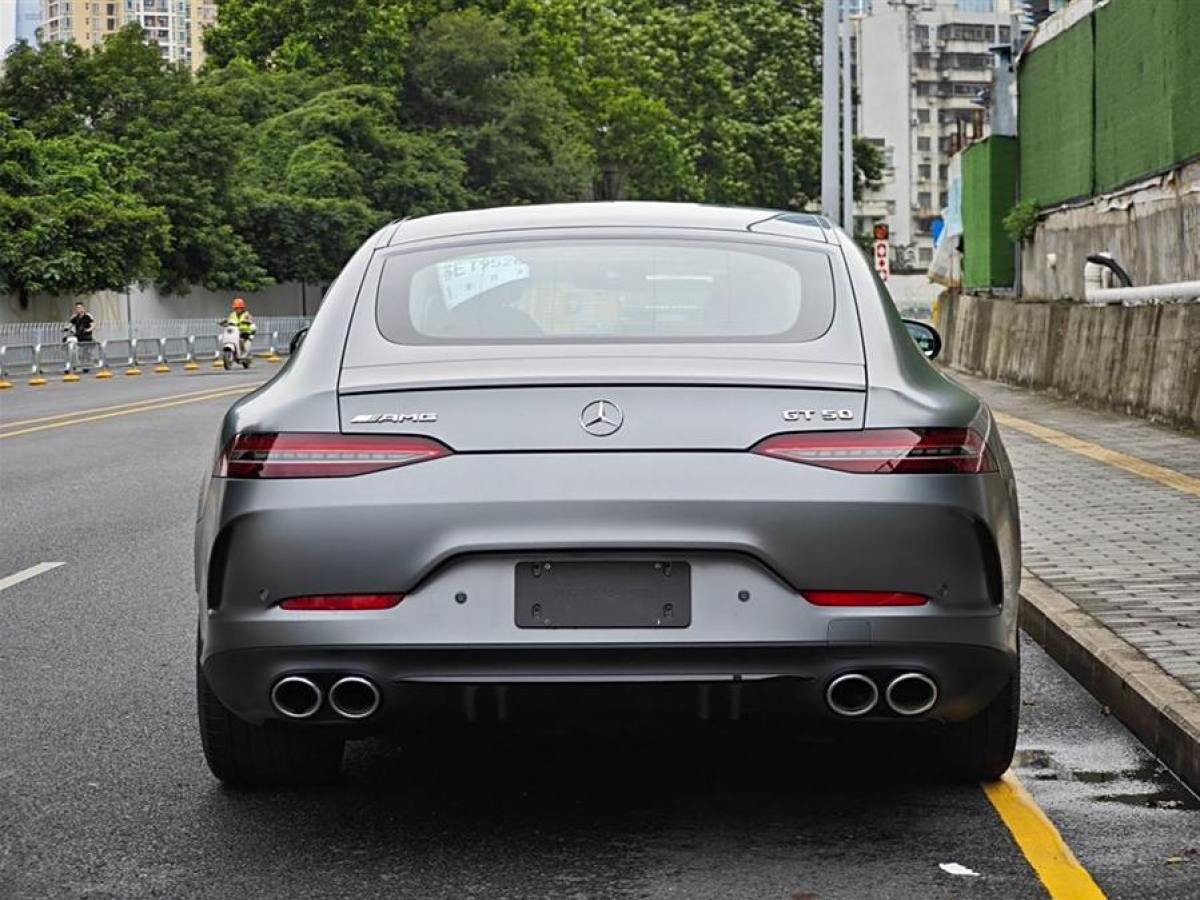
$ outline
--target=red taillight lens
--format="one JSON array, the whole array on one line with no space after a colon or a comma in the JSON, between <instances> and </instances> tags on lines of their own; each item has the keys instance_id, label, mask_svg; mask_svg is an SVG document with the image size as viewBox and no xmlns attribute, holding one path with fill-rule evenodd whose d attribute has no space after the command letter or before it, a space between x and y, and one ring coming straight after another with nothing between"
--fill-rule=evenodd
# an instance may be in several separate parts
<instances>
[{"instance_id":1,"label":"red taillight lens","mask_svg":"<svg viewBox=\"0 0 1200 900\"><path fill-rule=\"evenodd\" d=\"M289 610L314 611L347 611L380 610L396 607L403 599L403 594L346 594L344 595L319 595L295 597L285 600L279 604L281 608Z\"/></svg>"},{"instance_id":2,"label":"red taillight lens","mask_svg":"<svg viewBox=\"0 0 1200 900\"><path fill-rule=\"evenodd\" d=\"M802 596L811 603L818 606L841 607L919 606L927 603L927 598L922 595L898 592L850 591L803 591Z\"/></svg>"},{"instance_id":3,"label":"red taillight lens","mask_svg":"<svg viewBox=\"0 0 1200 900\"><path fill-rule=\"evenodd\" d=\"M982 437L970 428L896 428L875 430L779 434L766 439L752 448L752 452L797 462L846 472L876 474L888 473L911 474L983 473L996 471L995 462Z\"/></svg>"},{"instance_id":4,"label":"red taillight lens","mask_svg":"<svg viewBox=\"0 0 1200 900\"><path fill-rule=\"evenodd\" d=\"M366 474L450 455L450 449L435 440L421 437L378 435L346 435L330 433L248 433L237 435L225 449L218 461L214 475L218 477L259 479L342 477Z\"/></svg>"}]
</instances>

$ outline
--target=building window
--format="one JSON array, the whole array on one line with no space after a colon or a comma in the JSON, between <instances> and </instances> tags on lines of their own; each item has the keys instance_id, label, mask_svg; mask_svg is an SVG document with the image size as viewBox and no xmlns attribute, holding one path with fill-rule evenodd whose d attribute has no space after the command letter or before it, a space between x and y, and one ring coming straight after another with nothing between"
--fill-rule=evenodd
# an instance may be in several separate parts
<instances>
[{"instance_id":1,"label":"building window","mask_svg":"<svg viewBox=\"0 0 1200 900\"><path fill-rule=\"evenodd\" d=\"M920 192L918 195L918 207L923 210L931 208L932 203L931 192Z\"/></svg>"},{"instance_id":2,"label":"building window","mask_svg":"<svg viewBox=\"0 0 1200 900\"><path fill-rule=\"evenodd\" d=\"M927 108L921 108L917 110L918 123L930 123L930 110Z\"/></svg>"},{"instance_id":3,"label":"building window","mask_svg":"<svg viewBox=\"0 0 1200 900\"><path fill-rule=\"evenodd\" d=\"M970 13L990 13L994 12L994 4L993 0L957 0L956 7L958 11Z\"/></svg>"},{"instance_id":4,"label":"building window","mask_svg":"<svg viewBox=\"0 0 1200 900\"><path fill-rule=\"evenodd\" d=\"M948 205L948 192L944 191L939 192L939 208L946 208Z\"/></svg>"},{"instance_id":5,"label":"building window","mask_svg":"<svg viewBox=\"0 0 1200 900\"><path fill-rule=\"evenodd\" d=\"M927 246L922 246L918 248L918 256L919 262L927 264L932 261L933 249Z\"/></svg>"},{"instance_id":6,"label":"building window","mask_svg":"<svg viewBox=\"0 0 1200 900\"><path fill-rule=\"evenodd\" d=\"M929 180L932 176L931 169L931 165L927 163L918 165L918 178L922 180Z\"/></svg>"},{"instance_id":7,"label":"building window","mask_svg":"<svg viewBox=\"0 0 1200 900\"><path fill-rule=\"evenodd\" d=\"M928 137L918 137L917 144L917 149L920 151L931 151L931 139Z\"/></svg>"},{"instance_id":8,"label":"building window","mask_svg":"<svg viewBox=\"0 0 1200 900\"><path fill-rule=\"evenodd\" d=\"M977 42L981 43L989 41L994 33L991 26L960 23L952 23L939 26L938 31L938 39L943 40L955 40Z\"/></svg>"},{"instance_id":9,"label":"building window","mask_svg":"<svg viewBox=\"0 0 1200 900\"><path fill-rule=\"evenodd\" d=\"M938 166L938 174L939 180L943 182L947 180L948 176L948 164L943 164Z\"/></svg>"}]
</instances>

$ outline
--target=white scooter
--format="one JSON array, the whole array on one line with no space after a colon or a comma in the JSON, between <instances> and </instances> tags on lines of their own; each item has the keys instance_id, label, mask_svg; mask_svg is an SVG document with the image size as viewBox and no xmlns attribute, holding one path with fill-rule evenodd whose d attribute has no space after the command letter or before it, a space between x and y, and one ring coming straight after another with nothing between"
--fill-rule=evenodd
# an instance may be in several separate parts
<instances>
[{"instance_id":1,"label":"white scooter","mask_svg":"<svg viewBox=\"0 0 1200 900\"><path fill-rule=\"evenodd\" d=\"M87 373L94 354L91 348L95 346L92 342L81 345L73 328L68 327L63 329L64 336L61 341L65 344L64 365L64 374L69 374L80 371Z\"/></svg>"},{"instance_id":2,"label":"white scooter","mask_svg":"<svg viewBox=\"0 0 1200 900\"><path fill-rule=\"evenodd\" d=\"M250 335L246 336L244 340L237 324L226 319L219 322L222 328L222 332L219 340L221 359L224 369L229 370L236 363L240 363L244 369L249 369L252 357L251 346L251 337L256 331L256 325L250 325Z\"/></svg>"}]
</instances>

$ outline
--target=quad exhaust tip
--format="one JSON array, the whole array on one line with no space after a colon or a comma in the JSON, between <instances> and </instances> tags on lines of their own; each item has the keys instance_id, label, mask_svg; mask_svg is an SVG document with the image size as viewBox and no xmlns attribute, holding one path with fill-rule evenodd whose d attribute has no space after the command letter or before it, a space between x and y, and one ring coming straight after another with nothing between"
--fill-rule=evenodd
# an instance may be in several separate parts
<instances>
[{"instance_id":1,"label":"quad exhaust tip","mask_svg":"<svg viewBox=\"0 0 1200 900\"><path fill-rule=\"evenodd\" d=\"M877 705L879 698L878 688L871 679L860 673L848 673L840 676L832 680L826 690L826 700L829 707L837 714L846 717L857 717L867 714Z\"/></svg>"},{"instance_id":2,"label":"quad exhaust tip","mask_svg":"<svg viewBox=\"0 0 1200 900\"><path fill-rule=\"evenodd\" d=\"M381 702L380 691L370 680L357 676L347 676L340 679L330 688L329 697L330 704L334 711L344 718L357 720L367 718L377 711Z\"/></svg>"},{"instance_id":3,"label":"quad exhaust tip","mask_svg":"<svg viewBox=\"0 0 1200 900\"><path fill-rule=\"evenodd\" d=\"M288 676L279 680L272 689L270 697L274 708L283 716L294 719L307 719L319 710L322 700L322 690L310 679L300 676Z\"/></svg>"},{"instance_id":4,"label":"quad exhaust tip","mask_svg":"<svg viewBox=\"0 0 1200 900\"><path fill-rule=\"evenodd\" d=\"M885 694L887 705L896 713L903 716L916 716L929 711L936 703L938 696L938 689L934 681L924 674L913 672L898 675L888 684Z\"/></svg>"}]
</instances>

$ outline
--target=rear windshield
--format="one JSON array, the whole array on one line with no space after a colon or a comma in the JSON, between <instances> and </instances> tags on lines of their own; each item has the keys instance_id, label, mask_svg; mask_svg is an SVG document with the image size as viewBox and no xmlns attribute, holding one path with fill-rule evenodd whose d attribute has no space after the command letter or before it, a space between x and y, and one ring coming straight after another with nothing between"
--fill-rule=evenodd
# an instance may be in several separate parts
<instances>
[{"instance_id":1,"label":"rear windshield","mask_svg":"<svg viewBox=\"0 0 1200 900\"><path fill-rule=\"evenodd\" d=\"M383 335L396 343L508 343L808 341L827 332L834 316L834 284L829 258L820 252L750 242L651 238L634 240L577 238L568 240L528 240L403 253L388 258L383 267L377 295L377 323Z\"/></svg>"}]
</instances>

